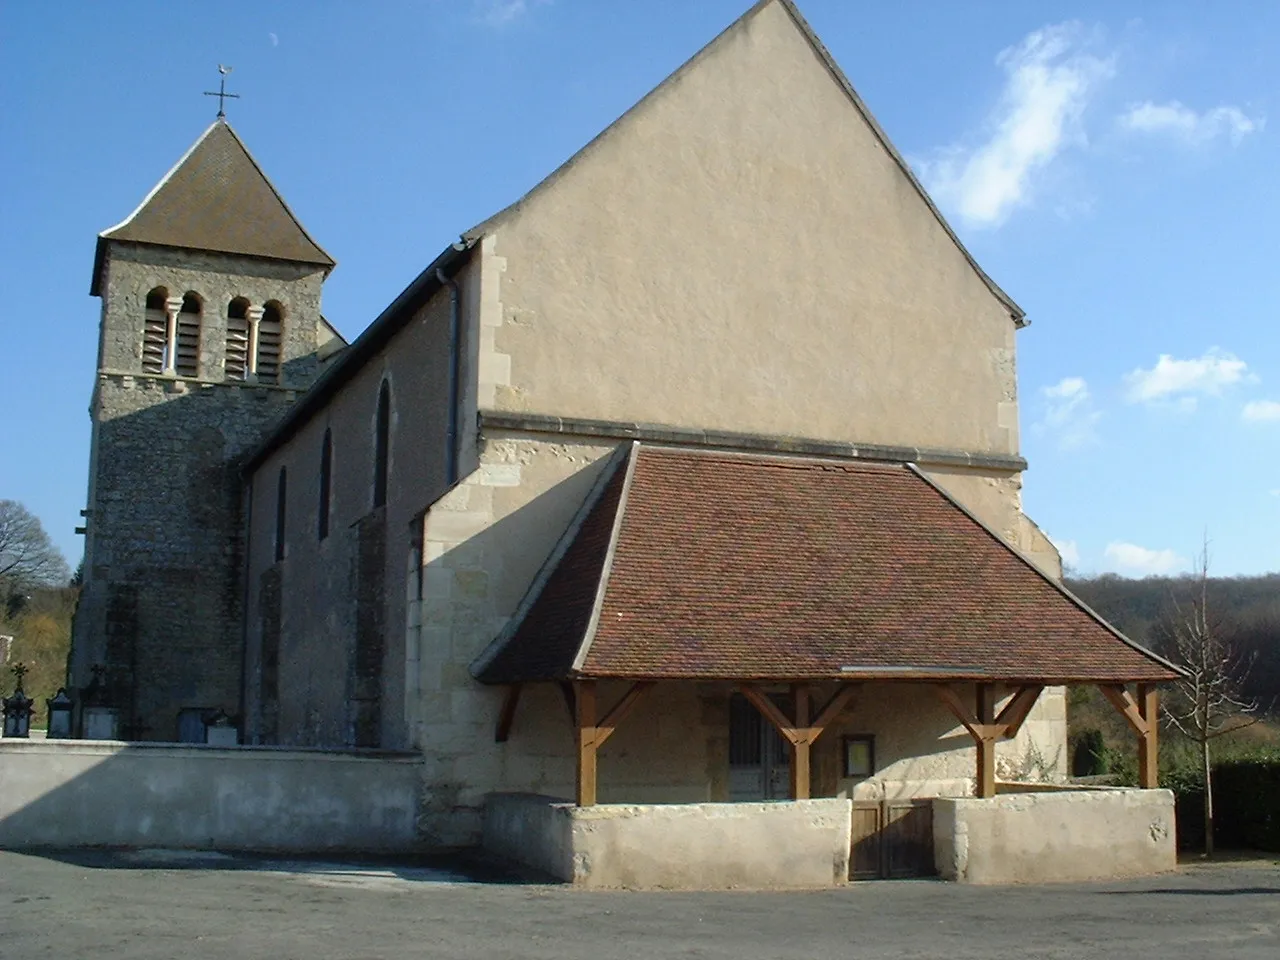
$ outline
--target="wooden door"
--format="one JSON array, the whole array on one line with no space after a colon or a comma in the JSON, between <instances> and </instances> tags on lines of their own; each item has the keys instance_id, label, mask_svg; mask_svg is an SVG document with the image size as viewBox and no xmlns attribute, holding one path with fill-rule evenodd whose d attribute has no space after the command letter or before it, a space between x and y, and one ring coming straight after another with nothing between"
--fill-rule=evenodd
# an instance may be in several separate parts
<instances>
[{"instance_id":1,"label":"wooden door","mask_svg":"<svg viewBox=\"0 0 1280 960\"><path fill-rule=\"evenodd\" d=\"M884 801L854 801L852 813L852 839L849 876L851 880L932 876L935 872L933 847L932 804L930 799Z\"/></svg>"},{"instance_id":2,"label":"wooden door","mask_svg":"<svg viewBox=\"0 0 1280 960\"><path fill-rule=\"evenodd\" d=\"M775 728L740 694L732 694L730 701L729 748L729 801L736 802L767 800L784 800L790 797L790 748ZM790 710L790 702L774 696L785 713Z\"/></svg>"},{"instance_id":3,"label":"wooden door","mask_svg":"<svg viewBox=\"0 0 1280 960\"><path fill-rule=\"evenodd\" d=\"M935 873L933 842L932 801L926 799L886 802L883 818L884 856L883 875L890 878L918 877L931 875Z\"/></svg>"},{"instance_id":4,"label":"wooden door","mask_svg":"<svg viewBox=\"0 0 1280 960\"><path fill-rule=\"evenodd\" d=\"M876 879L881 876L882 848L882 825L883 805L877 801L854 801L852 812L852 841L849 878L853 880Z\"/></svg>"}]
</instances>

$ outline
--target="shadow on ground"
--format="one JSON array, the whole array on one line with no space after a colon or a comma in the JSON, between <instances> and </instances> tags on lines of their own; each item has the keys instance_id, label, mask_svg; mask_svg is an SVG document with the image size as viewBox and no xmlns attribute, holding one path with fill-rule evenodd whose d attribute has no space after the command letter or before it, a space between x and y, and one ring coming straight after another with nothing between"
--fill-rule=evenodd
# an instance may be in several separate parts
<instances>
[{"instance_id":1,"label":"shadow on ground","mask_svg":"<svg viewBox=\"0 0 1280 960\"><path fill-rule=\"evenodd\" d=\"M337 882L346 879L353 883L366 879L387 878L418 883L455 884L539 885L551 882L548 878L518 870L476 851L426 855L404 855L282 854L267 852L228 852L155 848L129 849L63 849L29 848L13 852L93 870L112 871L218 871L292 874L319 878L328 877Z\"/></svg>"}]
</instances>

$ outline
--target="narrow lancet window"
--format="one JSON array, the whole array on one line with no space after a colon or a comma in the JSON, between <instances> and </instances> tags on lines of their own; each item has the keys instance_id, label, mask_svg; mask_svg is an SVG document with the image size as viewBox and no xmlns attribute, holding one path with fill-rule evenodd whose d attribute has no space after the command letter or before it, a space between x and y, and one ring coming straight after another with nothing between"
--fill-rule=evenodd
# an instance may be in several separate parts
<instances>
[{"instance_id":1,"label":"narrow lancet window","mask_svg":"<svg viewBox=\"0 0 1280 960\"><path fill-rule=\"evenodd\" d=\"M330 430L326 429L322 442L319 483L318 526L318 538L321 542L326 539L329 533L330 519L331 484L332 462L332 439Z\"/></svg>"},{"instance_id":2,"label":"narrow lancet window","mask_svg":"<svg viewBox=\"0 0 1280 960\"><path fill-rule=\"evenodd\" d=\"M386 505L389 471L390 410L390 390L388 382L383 381L378 396L375 431L375 462L373 507L380 507Z\"/></svg>"},{"instance_id":3,"label":"narrow lancet window","mask_svg":"<svg viewBox=\"0 0 1280 960\"><path fill-rule=\"evenodd\" d=\"M281 467L278 477L274 550L274 558L276 562L283 561L285 554L286 520L287 490L287 472L285 467Z\"/></svg>"},{"instance_id":4,"label":"narrow lancet window","mask_svg":"<svg viewBox=\"0 0 1280 960\"><path fill-rule=\"evenodd\" d=\"M248 312L249 301L243 297L238 297L230 301L227 308L227 333L225 347L225 374L227 379L244 381L248 372L249 334Z\"/></svg>"}]
</instances>

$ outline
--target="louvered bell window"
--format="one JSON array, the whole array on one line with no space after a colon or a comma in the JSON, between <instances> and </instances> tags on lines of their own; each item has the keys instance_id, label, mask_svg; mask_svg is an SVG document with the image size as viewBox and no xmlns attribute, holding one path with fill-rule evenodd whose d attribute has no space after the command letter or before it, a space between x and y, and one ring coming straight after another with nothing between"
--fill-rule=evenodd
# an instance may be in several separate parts
<instances>
[{"instance_id":1,"label":"louvered bell window","mask_svg":"<svg viewBox=\"0 0 1280 960\"><path fill-rule=\"evenodd\" d=\"M201 302L194 294L188 293L184 298L177 325L175 371L178 376L195 378L199 375L199 361L201 322Z\"/></svg>"},{"instance_id":2,"label":"louvered bell window","mask_svg":"<svg viewBox=\"0 0 1280 960\"><path fill-rule=\"evenodd\" d=\"M225 348L225 374L227 379L245 381L248 371L249 337L249 328L247 314L249 303L245 298L238 297L229 302L227 316L227 334Z\"/></svg>"},{"instance_id":3,"label":"louvered bell window","mask_svg":"<svg viewBox=\"0 0 1280 960\"><path fill-rule=\"evenodd\" d=\"M259 324L258 346L256 370L258 380L264 382L278 382L281 361L282 339L282 310L276 302L269 302L264 307L263 314Z\"/></svg>"},{"instance_id":4,"label":"louvered bell window","mask_svg":"<svg viewBox=\"0 0 1280 960\"><path fill-rule=\"evenodd\" d=\"M143 370L147 373L160 374L164 371L167 339L167 318L165 304L168 292L163 288L156 288L149 292L146 299L142 361Z\"/></svg>"}]
</instances>

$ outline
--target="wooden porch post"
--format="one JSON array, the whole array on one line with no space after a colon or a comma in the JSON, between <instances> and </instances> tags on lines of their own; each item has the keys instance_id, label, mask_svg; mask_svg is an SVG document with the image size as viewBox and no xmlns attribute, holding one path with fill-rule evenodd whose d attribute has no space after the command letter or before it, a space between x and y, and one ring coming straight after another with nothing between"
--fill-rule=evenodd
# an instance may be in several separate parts
<instances>
[{"instance_id":1,"label":"wooden porch post","mask_svg":"<svg viewBox=\"0 0 1280 960\"><path fill-rule=\"evenodd\" d=\"M1153 789L1158 787L1158 693L1155 684L1138 684L1137 689L1137 699L1140 715L1146 724L1146 731L1139 737L1139 781L1142 788Z\"/></svg>"},{"instance_id":2,"label":"wooden porch post","mask_svg":"<svg viewBox=\"0 0 1280 960\"><path fill-rule=\"evenodd\" d=\"M790 771L792 799L809 799L811 782L810 767L812 740L807 736L791 739L792 762ZM795 725L797 729L807 730L810 726L810 691L808 686L803 684L793 684L792 692L795 709Z\"/></svg>"},{"instance_id":3,"label":"wooden porch post","mask_svg":"<svg viewBox=\"0 0 1280 960\"><path fill-rule=\"evenodd\" d=\"M856 689L856 684L842 683L826 704L813 715L810 687L806 684L792 684L796 716L794 721L785 716L764 691L751 683L738 682L738 689L744 696L791 746L791 791L793 799L809 799L811 792L811 747L829 725L834 722L847 707Z\"/></svg>"},{"instance_id":4,"label":"wooden porch post","mask_svg":"<svg viewBox=\"0 0 1280 960\"><path fill-rule=\"evenodd\" d=\"M577 761L576 796L577 805L581 807L595 805L597 789L596 691L596 681L585 680L575 683Z\"/></svg>"},{"instance_id":5,"label":"wooden porch post","mask_svg":"<svg viewBox=\"0 0 1280 960\"><path fill-rule=\"evenodd\" d=\"M654 685L654 681L644 680L636 681L602 719L597 720L596 680L579 680L572 687L577 753L577 806L593 806L597 801L597 761L599 749L615 731L623 718L630 713L641 699Z\"/></svg>"},{"instance_id":6,"label":"wooden porch post","mask_svg":"<svg viewBox=\"0 0 1280 960\"><path fill-rule=\"evenodd\" d=\"M994 716L995 689L992 683L976 683L976 709L972 713L952 688L944 683L936 685L935 690L943 702L961 722L975 742L977 759L976 766L976 791L979 798L995 797L995 744L1002 738L1012 738L1016 736L1043 690L1042 686L1035 684L1022 684L998 716Z\"/></svg>"},{"instance_id":7,"label":"wooden porch post","mask_svg":"<svg viewBox=\"0 0 1280 960\"><path fill-rule=\"evenodd\" d=\"M976 740L977 752L977 768L976 783L978 798L990 798L996 796L995 781L995 747L997 737L992 729L995 723L994 710L994 686L988 683L981 683L976 685L976 714L978 721L982 726L982 735Z\"/></svg>"},{"instance_id":8,"label":"wooden porch post","mask_svg":"<svg viewBox=\"0 0 1280 960\"><path fill-rule=\"evenodd\" d=\"M1158 697L1156 685L1148 683L1138 683L1136 701L1124 684L1099 684L1099 688L1113 706L1127 721L1139 739L1139 782L1141 787L1154 790L1158 785Z\"/></svg>"}]
</instances>

